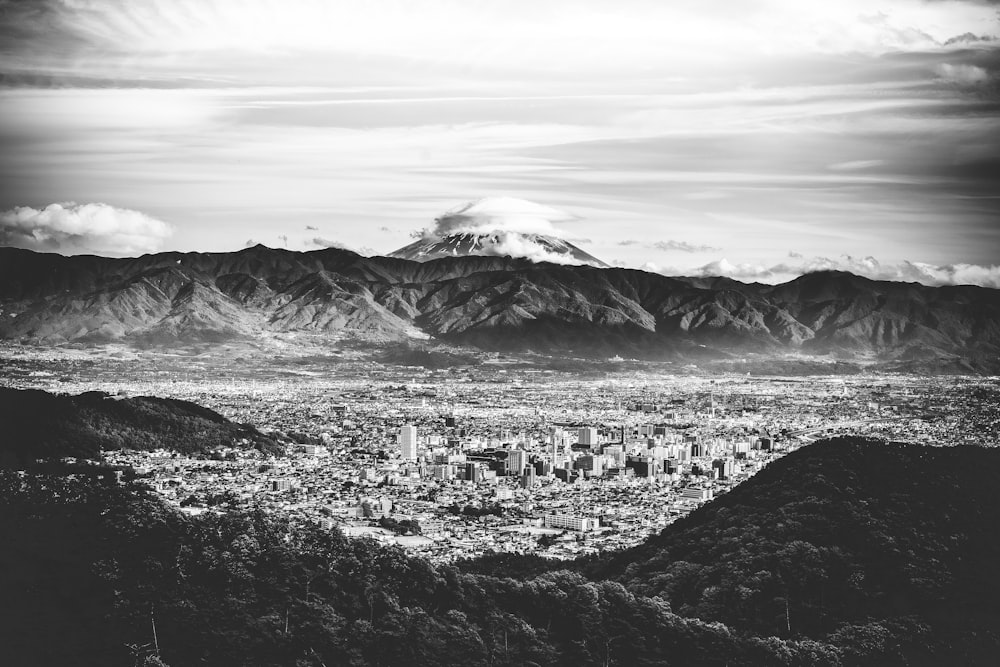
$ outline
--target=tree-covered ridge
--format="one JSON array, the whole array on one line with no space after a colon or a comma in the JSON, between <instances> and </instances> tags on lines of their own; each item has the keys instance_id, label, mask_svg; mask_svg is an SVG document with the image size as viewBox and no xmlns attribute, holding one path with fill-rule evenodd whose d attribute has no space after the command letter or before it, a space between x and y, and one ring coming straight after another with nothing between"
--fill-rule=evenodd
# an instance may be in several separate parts
<instances>
[{"instance_id":1,"label":"tree-covered ridge","mask_svg":"<svg viewBox=\"0 0 1000 667\"><path fill-rule=\"evenodd\" d=\"M814 638L849 649L881 652L883 662L989 664L1000 645L1000 506L994 492L1000 473L1000 451L973 447L928 447L840 437L808 446L774 463L746 483L676 523L641 546L617 555L598 569L597 577L616 579L637 595L662 596L680 614L723 623L757 634Z\"/></svg>"},{"instance_id":2,"label":"tree-covered ridge","mask_svg":"<svg viewBox=\"0 0 1000 667\"><path fill-rule=\"evenodd\" d=\"M1000 642L998 508L989 491L1000 469L1000 452L976 448L933 448L842 438L798 450L639 547L608 559L551 566L528 559L496 557L455 567L434 565L395 549L259 512L187 517L165 506L143 486L73 467L72 474L0 472L0 530L8 546L0 551L0 649L5 665L185 665L879 665L994 664Z\"/></svg>"},{"instance_id":3,"label":"tree-covered ridge","mask_svg":"<svg viewBox=\"0 0 1000 667\"><path fill-rule=\"evenodd\" d=\"M0 467L20 467L36 459L66 457L97 458L101 450L131 449L148 450L164 448L184 453L204 452L218 447L231 446L246 439L252 446L267 450L276 450L277 443L250 426L233 423L214 411L186 401L152 397L113 397L101 392L89 392L77 395L57 395L38 390L0 389Z\"/></svg>"},{"instance_id":4,"label":"tree-covered ridge","mask_svg":"<svg viewBox=\"0 0 1000 667\"><path fill-rule=\"evenodd\" d=\"M5 665L134 665L156 653L168 665L658 665L838 664L838 649L818 642L741 636L725 626L677 616L664 599L633 596L621 583L588 581L579 573L553 572L531 579L474 575L406 556L402 551L311 526L294 527L284 520L255 513L187 518L167 508L137 485L120 486L90 478L0 473L0 532L14 538L0 553L0 592L4 600L0 639Z\"/></svg>"}]
</instances>

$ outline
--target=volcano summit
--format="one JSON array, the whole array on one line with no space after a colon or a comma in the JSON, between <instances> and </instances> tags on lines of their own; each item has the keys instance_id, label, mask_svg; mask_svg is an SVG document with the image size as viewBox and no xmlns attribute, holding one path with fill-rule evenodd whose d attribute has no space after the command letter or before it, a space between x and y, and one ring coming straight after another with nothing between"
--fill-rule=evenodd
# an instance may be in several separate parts
<instances>
[{"instance_id":1,"label":"volcano summit","mask_svg":"<svg viewBox=\"0 0 1000 667\"><path fill-rule=\"evenodd\" d=\"M557 228L555 222L576 220L574 216L559 210L521 199L499 197L481 199L461 206L436 219L434 228L423 230L415 242L393 252L388 256L422 262L445 257L478 255L483 256L506 256L530 259L535 262L548 262L560 264L584 264L604 268L609 265L586 252L569 241L564 230Z\"/></svg>"}]
</instances>

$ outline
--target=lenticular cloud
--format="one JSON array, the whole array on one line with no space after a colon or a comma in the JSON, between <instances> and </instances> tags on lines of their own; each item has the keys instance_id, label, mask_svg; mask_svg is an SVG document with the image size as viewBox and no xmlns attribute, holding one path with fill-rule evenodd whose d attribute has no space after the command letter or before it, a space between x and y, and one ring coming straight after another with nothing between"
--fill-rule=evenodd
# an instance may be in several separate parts
<instances>
[{"instance_id":1,"label":"lenticular cloud","mask_svg":"<svg viewBox=\"0 0 1000 667\"><path fill-rule=\"evenodd\" d=\"M56 251L66 254L96 253L114 255L127 255L156 251L173 232L170 225L140 212L99 203L56 203L41 209L23 206L0 212L0 245L43 251Z\"/></svg>"},{"instance_id":2,"label":"lenticular cloud","mask_svg":"<svg viewBox=\"0 0 1000 667\"><path fill-rule=\"evenodd\" d=\"M569 236L565 231L556 227L554 223L577 220L576 216L555 208L520 199L507 197L491 197L469 202L446 213L436 219L434 227L421 233L424 238L442 238L450 235L463 233L480 234L511 232L523 234L538 234L556 238L565 239Z\"/></svg>"}]
</instances>

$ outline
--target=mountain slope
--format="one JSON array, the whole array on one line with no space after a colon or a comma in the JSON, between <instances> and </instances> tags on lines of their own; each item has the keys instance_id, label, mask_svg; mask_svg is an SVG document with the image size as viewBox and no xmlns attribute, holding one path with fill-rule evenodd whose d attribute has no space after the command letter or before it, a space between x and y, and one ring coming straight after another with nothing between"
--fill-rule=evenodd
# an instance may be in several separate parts
<instances>
[{"instance_id":1,"label":"mountain slope","mask_svg":"<svg viewBox=\"0 0 1000 667\"><path fill-rule=\"evenodd\" d=\"M598 576L612 578L638 594L663 596L677 612L763 634L810 637L840 645L867 637L890 664L908 660L927 665L949 659L962 664L984 664L982 646L1000 644L1000 577L994 564L1000 561L1000 507L993 500L993 488L1000 469L1000 451L971 447L927 447L853 438L839 438L810 445L777 461L739 487L679 521L643 545L612 557ZM911 653L925 653L929 646L935 654L917 658Z\"/></svg>"},{"instance_id":2,"label":"mountain slope","mask_svg":"<svg viewBox=\"0 0 1000 667\"><path fill-rule=\"evenodd\" d=\"M0 467L22 466L40 458L74 457L97 459L101 450L130 449L171 449L187 453L246 442L251 446L273 451L279 448L275 442L252 427L233 423L213 411L190 402L152 397L113 397L100 392L90 392L74 396L51 394L43 391L0 388L0 423L3 427L0 437Z\"/></svg>"},{"instance_id":3,"label":"mountain slope","mask_svg":"<svg viewBox=\"0 0 1000 667\"><path fill-rule=\"evenodd\" d=\"M726 279L671 278L637 270L543 263L498 256L451 257L419 262L389 257L363 257L337 248L303 253L257 246L233 253L163 253L136 258L66 257L0 247L0 337L47 343L119 340L164 343L244 337L254 339L266 333L299 331L327 337L358 336L378 341L404 340L417 334L484 348L647 358L698 357L729 354L802 352L876 358L899 365L945 363L964 368L996 368L1000 354L1000 290L968 286L931 287L910 283L879 282L836 271L809 274L781 285L744 284Z\"/></svg>"}]
</instances>

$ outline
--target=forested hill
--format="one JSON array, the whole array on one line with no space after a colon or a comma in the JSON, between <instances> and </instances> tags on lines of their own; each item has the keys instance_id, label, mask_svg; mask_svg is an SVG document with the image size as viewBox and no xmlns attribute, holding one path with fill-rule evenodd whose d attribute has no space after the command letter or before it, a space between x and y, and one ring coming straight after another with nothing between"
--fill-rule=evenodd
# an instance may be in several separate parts
<instances>
[{"instance_id":1,"label":"forested hill","mask_svg":"<svg viewBox=\"0 0 1000 667\"><path fill-rule=\"evenodd\" d=\"M90 476L69 477L0 471L0 534L8 537L0 555L0 653L5 667L80 666L211 666L275 665L307 667L342 665L420 666L587 665L838 665L839 648L819 642L742 635L724 625L680 617L664 599L635 596L619 583L587 581L580 573L552 572L530 580L513 571L506 578L467 574L447 565L436 566L370 540L345 538L339 531L289 524L286 519L257 512L186 517L168 508L138 485L101 482Z\"/></svg>"},{"instance_id":2,"label":"forested hill","mask_svg":"<svg viewBox=\"0 0 1000 667\"><path fill-rule=\"evenodd\" d=\"M98 391L76 395L58 395L39 390L0 389L0 467L19 467L39 458L69 457L97 458L101 450L131 449L144 450L163 448L185 453L201 452L246 441L247 445L275 451L278 444L252 427L234 423L210 409L186 401L151 397L116 397Z\"/></svg>"},{"instance_id":3,"label":"forested hill","mask_svg":"<svg viewBox=\"0 0 1000 667\"><path fill-rule=\"evenodd\" d=\"M772 464L749 481L673 525L638 548L617 555L596 576L620 582L632 593L668 599L675 612L765 635L811 637L855 650L866 647L889 664L905 658L911 664L989 664L989 652L1000 648L1000 512L995 490L1000 474L1000 450L971 447L926 447L852 438L839 438L805 447Z\"/></svg>"},{"instance_id":4,"label":"forested hill","mask_svg":"<svg viewBox=\"0 0 1000 667\"><path fill-rule=\"evenodd\" d=\"M81 476L0 471L0 534L8 537L0 555L0 648L4 665L194 666L279 665L313 667L332 665L608 665L995 665L1000 646L999 509L990 492L1000 471L1000 451L973 448L928 448L840 438L806 447L770 465L753 479L673 525L645 545L601 563L566 563L565 568L531 575L513 560L487 575L407 556L402 550L261 512L187 517L167 507L142 485Z\"/></svg>"}]
</instances>

